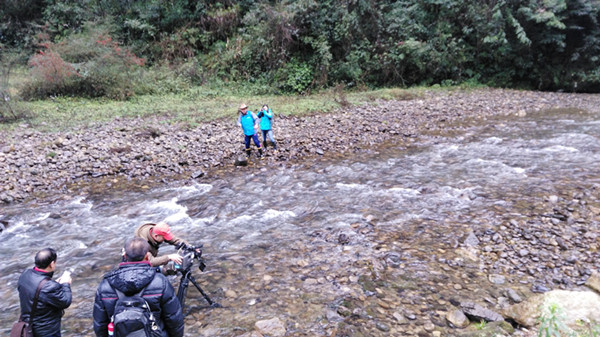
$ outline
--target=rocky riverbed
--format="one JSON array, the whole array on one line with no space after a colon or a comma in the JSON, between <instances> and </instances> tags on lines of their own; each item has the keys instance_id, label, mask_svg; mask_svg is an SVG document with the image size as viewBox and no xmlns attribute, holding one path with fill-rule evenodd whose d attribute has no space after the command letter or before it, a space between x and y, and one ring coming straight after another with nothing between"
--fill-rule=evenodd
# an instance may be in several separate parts
<instances>
[{"instance_id":1,"label":"rocky riverbed","mask_svg":"<svg viewBox=\"0 0 600 337\"><path fill-rule=\"evenodd\" d=\"M193 336L317 336L535 336L535 326L510 324L504 319L525 322L512 307L548 290L579 290L600 267L598 251L600 244L600 190L597 167L572 167L585 174L547 178L552 187L526 190L513 185L516 193L492 190L493 197L466 188L459 197L467 201L498 200L486 208L466 208L433 217L401 218L406 210L386 209L374 204L362 206L357 219L339 226L317 226L293 240L285 240L286 249L263 244L253 254L230 252L212 260L210 273L202 274L201 285L225 307L218 310L197 310L203 299L189 298L190 312L186 317L186 330ZM226 179L233 170L246 170L252 175L274 165L292 173L300 163L319 174L332 168L315 164L339 155L368 155L385 151L385 143L409 146L417 139L430 144L450 138L468 138L469 123L484 128L505 128L533 111L567 108L575 115L578 108L598 115L600 96L489 89L472 91L434 91L408 100L375 102L369 106L350 108L333 113L299 117L276 116L275 137L279 142L279 152L268 151L262 160L253 155L247 168L234 166L243 151L241 132L232 120L222 120L194 128L165 124L162 116L144 120L119 120L68 133L44 134L25 126L0 141L4 203L51 196L63 198L90 193L109 195L112 189L146 188L156 184L186 184L192 181L206 182L232 190ZM90 329L88 302L80 300L65 314L67 332L83 335ZM218 246L222 240L206 240L206 252L217 253L229 246ZM79 222L65 213L52 213L47 221ZM190 214L202 214L203 202L178 201L190 207ZM428 181L413 186L419 194L430 195ZM203 236L222 231L215 223L202 229ZM296 223L310 223L314 214L304 211ZM79 278L96 274L87 264L81 267ZM99 197L97 211L104 209ZM125 215L138 216L139 209ZM330 252L340 253L333 260Z\"/></svg>"},{"instance_id":2,"label":"rocky riverbed","mask_svg":"<svg viewBox=\"0 0 600 337\"><path fill-rule=\"evenodd\" d=\"M120 119L67 132L43 133L25 124L0 138L0 179L3 183L0 189L0 202L7 203L22 201L34 197L68 197L74 194L101 189L146 187L152 184L210 177L233 167L243 152L243 136L235 120L219 120L196 127L166 123L164 115L141 119ZM408 143L424 132L450 128L451 123L463 119L483 119L495 115L523 115L530 111L566 107L590 110L600 106L600 98L596 95L553 93L492 89L469 91L429 91L401 101L377 101L369 105L347 108L331 113L289 118L275 109L274 132L279 151L274 152L270 146L261 160L251 160L252 165L287 165L292 162L321 156L363 152L384 142Z\"/></svg>"}]
</instances>

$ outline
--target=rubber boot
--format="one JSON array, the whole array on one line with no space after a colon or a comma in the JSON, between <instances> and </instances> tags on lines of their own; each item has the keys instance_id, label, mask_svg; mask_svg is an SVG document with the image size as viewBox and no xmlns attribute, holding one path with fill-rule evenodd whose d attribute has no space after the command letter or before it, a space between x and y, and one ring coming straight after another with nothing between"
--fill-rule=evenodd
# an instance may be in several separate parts
<instances>
[{"instance_id":1,"label":"rubber boot","mask_svg":"<svg viewBox=\"0 0 600 337\"><path fill-rule=\"evenodd\" d=\"M273 150L276 151L277 151L277 146L276 142L271 143L273 144Z\"/></svg>"},{"instance_id":2,"label":"rubber boot","mask_svg":"<svg viewBox=\"0 0 600 337\"><path fill-rule=\"evenodd\" d=\"M246 154L249 158L251 155L251 149L249 148L244 150L246 151Z\"/></svg>"},{"instance_id":3,"label":"rubber boot","mask_svg":"<svg viewBox=\"0 0 600 337\"><path fill-rule=\"evenodd\" d=\"M259 158L262 157L263 153L262 147L261 149L259 146L258 151L258 156Z\"/></svg>"}]
</instances>

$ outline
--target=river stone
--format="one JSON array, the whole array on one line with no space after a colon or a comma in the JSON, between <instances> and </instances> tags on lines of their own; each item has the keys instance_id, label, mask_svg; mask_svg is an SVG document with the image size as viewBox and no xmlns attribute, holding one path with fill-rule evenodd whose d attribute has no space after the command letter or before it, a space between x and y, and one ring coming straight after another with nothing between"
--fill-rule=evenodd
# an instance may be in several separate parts
<instances>
[{"instance_id":1,"label":"river stone","mask_svg":"<svg viewBox=\"0 0 600 337\"><path fill-rule=\"evenodd\" d=\"M541 312L541 308L546 308L551 304L558 304L563 314L563 320L566 325L573 327L577 327L577 320L587 320L596 322L600 322L600 296L592 291L577 291L553 290L546 293L534 296L521 303L513 305L502 312L505 317L509 318L526 327L532 327L536 325Z\"/></svg>"},{"instance_id":2,"label":"river stone","mask_svg":"<svg viewBox=\"0 0 600 337\"><path fill-rule=\"evenodd\" d=\"M235 161L234 164L236 166L247 166L248 164L248 159L247 157L243 155L238 155L240 156L237 156Z\"/></svg>"},{"instance_id":3,"label":"river stone","mask_svg":"<svg viewBox=\"0 0 600 337\"><path fill-rule=\"evenodd\" d=\"M196 170L198 171L193 172L191 176L192 179L196 179L204 176L205 174L205 172L201 170Z\"/></svg>"},{"instance_id":4,"label":"river stone","mask_svg":"<svg viewBox=\"0 0 600 337\"><path fill-rule=\"evenodd\" d=\"M344 320L344 318L337 312L333 310L329 309L326 312L326 316L328 321L331 322L339 322Z\"/></svg>"},{"instance_id":5,"label":"river stone","mask_svg":"<svg viewBox=\"0 0 600 337\"><path fill-rule=\"evenodd\" d=\"M423 326L424 330L428 332L432 332L435 328L435 325L431 322L430 321L426 322Z\"/></svg>"},{"instance_id":6,"label":"river stone","mask_svg":"<svg viewBox=\"0 0 600 337\"><path fill-rule=\"evenodd\" d=\"M376 324L376 328L384 332L388 332L390 331L390 327L386 324L381 322L377 322Z\"/></svg>"},{"instance_id":7,"label":"river stone","mask_svg":"<svg viewBox=\"0 0 600 337\"><path fill-rule=\"evenodd\" d=\"M476 321L480 321L483 320L487 322L503 321L505 319L501 315L474 302L468 301L460 302L460 308L466 316Z\"/></svg>"},{"instance_id":8,"label":"river stone","mask_svg":"<svg viewBox=\"0 0 600 337\"><path fill-rule=\"evenodd\" d=\"M255 324L255 328L263 335L275 337L283 337L286 333L286 329L283 322L278 318L276 317L271 319L258 321Z\"/></svg>"},{"instance_id":9,"label":"river stone","mask_svg":"<svg viewBox=\"0 0 600 337\"><path fill-rule=\"evenodd\" d=\"M473 247L478 245L480 241L479 240L476 235L472 232L470 232L467 237L463 242L465 246L468 246Z\"/></svg>"},{"instance_id":10,"label":"river stone","mask_svg":"<svg viewBox=\"0 0 600 337\"><path fill-rule=\"evenodd\" d=\"M600 276L599 274L594 272L588 279L585 284L585 285L598 293L600 293Z\"/></svg>"},{"instance_id":11,"label":"river stone","mask_svg":"<svg viewBox=\"0 0 600 337\"><path fill-rule=\"evenodd\" d=\"M392 316L397 320L397 324L400 325L404 325L409 323L408 319L405 316L398 312L394 312Z\"/></svg>"},{"instance_id":12,"label":"river stone","mask_svg":"<svg viewBox=\"0 0 600 337\"><path fill-rule=\"evenodd\" d=\"M507 288L505 292L506 296L511 300L516 303L518 303L522 302L522 299L515 290L511 288Z\"/></svg>"},{"instance_id":13,"label":"river stone","mask_svg":"<svg viewBox=\"0 0 600 337\"><path fill-rule=\"evenodd\" d=\"M453 326L457 328L464 328L468 326L470 322L469 321L469 320L466 316L461 310L457 309L450 312L446 315L446 320Z\"/></svg>"},{"instance_id":14,"label":"river stone","mask_svg":"<svg viewBox=\"0 0 600 337\"><path fill-rule=\"evenodd\" d=\"M470 247L461 247L456 249L455 252L457 255L472 262L477 262L479 261L478 252L476 248L472 247L468 246Z\"/></svg>"},{"instance_id":15,"label":"river stone","mask_svg":"<svg viewBox=\"0 0 600 337\"><path fill-rule=\"evenodd\" d=\"M495 274L489 274L488 277L489 281L494 284L504 284L505 282L505 278L503 275Z\"/></svg>"}]
</instances>

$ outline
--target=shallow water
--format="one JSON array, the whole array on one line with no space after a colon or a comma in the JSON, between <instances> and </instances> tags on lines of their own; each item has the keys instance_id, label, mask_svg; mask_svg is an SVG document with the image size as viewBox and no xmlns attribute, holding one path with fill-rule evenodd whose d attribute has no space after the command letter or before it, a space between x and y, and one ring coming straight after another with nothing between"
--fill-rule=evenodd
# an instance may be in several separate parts
<instances>
[{"instance_id":1,"label":"shallow water","mask_svg":"<svg viewBox=\"0 0 600 337\"><path fill-rule=\"evenodd\" d=\"M355 335L402 334L395 327L394 312L415 312L417 325L449 309L448 299L456 295L485 293L486 276L480 264L470 263L453 251L459 241L474 229L500 226L510 218L526 218L532 203L574 187L587 187L600 183L600 115L576 110L555 110L531 114L522 118L499 119L465 125L446 134L423 136L408 149L389 144L349 158L323 160L287 168L243 168L226 179L186 186L155 189L142 193L114 192L45 205L25 204L0 207L0 220L8 224L0 237L0 255L4 263L0 277L0 294L5 310L0 313L1 325L5 331L18 316L19 307L16 283L21 270L32 266L33 256L40 247L52 246L59 252L58 273L67 268L73 269L73 303L63 319L63 336L92 336L91 315L95 290L103 274L118 263L123 242L141 223L165 221L171 224L173 232L192 243L202 243L208 268L202 273L196 269L194 275L212 299L224 306L219 309L210 309L195 288L189 288L186 304L186 336L233 336L252 330L256 320L278 317L285 323L290 335L329 335L343 328L336 308L346 300L345 306L363 308L362 323L353 330ZM463 268L440 267L439 259L456 261ZM375 325L379 322L392 327L391 333ZM172 253L173 247L163 245L161 254ZM516 279L525 285L529 280L524 276Z\"/></svg>"}]
</instances>

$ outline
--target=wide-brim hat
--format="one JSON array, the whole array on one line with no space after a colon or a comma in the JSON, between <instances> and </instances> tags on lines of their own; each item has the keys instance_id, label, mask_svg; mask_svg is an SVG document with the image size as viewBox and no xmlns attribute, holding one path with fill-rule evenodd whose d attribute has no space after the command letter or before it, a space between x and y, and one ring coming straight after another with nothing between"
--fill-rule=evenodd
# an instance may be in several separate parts
<instances>
[{"instance_id":1,"label":"wide-brim hat","mask_svg":"<svg viewBox=\"0 0 600 337\"><path fill-rule=\"evenodd\" d=\"M246 109L249 107L245 104L241 104L239 108L239 110Z\"/></svg>"}]
</instances>

